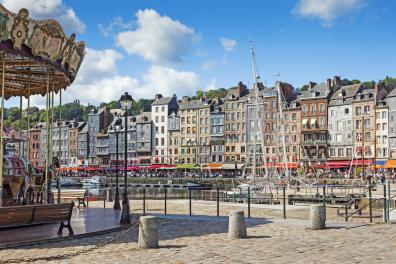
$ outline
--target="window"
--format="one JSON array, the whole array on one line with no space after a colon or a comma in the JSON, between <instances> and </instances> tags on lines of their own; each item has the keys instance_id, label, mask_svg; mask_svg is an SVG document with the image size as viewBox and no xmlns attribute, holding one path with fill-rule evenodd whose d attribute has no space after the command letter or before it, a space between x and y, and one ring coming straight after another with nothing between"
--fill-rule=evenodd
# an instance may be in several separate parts
<instances>
[{"instance_id":1,"label":"window","mask_svg":"<svg viewBox=\"0 0 396 264\"><path fill-rule=\"evenodd\" d=\"M316 113L316 105L315 104L311 104L310 107L311 114L312 113Z\"/></svg>"},{"instance_id":2,"label":"window","mask_svg":"<svg viewBox=\"0 0 396 264\"><path fill-rule=\"evenodd\" d=\"M165 121L165 117L163 116L161 116L161 122L164 122Z\"/></svg>"},{"instance_id":3,"label":"window","mask_svg":"<svg viewBox=\"0 0 396 264\"><path fill-rule=\"evenodd\" d=\"M349 114L349 108L345 108L344 112L346 113L344 114Z\"/></svg>"},{"instance_id":4,"label":"window","mask_svg":"<svg viewBox=\"0 0 396 264\"><path fill-rule=\"evenodd\" d=\"M356 116L360 116L361 114L361 108L362 107L359 106L355 107L355 114Z\"/></svg>"},{"instance_id":5,"label":"window","mask_svg":"<svg viewBox=\"0 0 396 264\"><path fill-rule=\"evenodd\" d=\"M330 148L330 156L334 157L335 155L335 149L334 148Z\"/></svg>"},{"instance_id":6,"label":"window","mask_svg":"<svg viewBox=\"0 0 396 264\"><path fill-rule=\"evenodd\" d=\"M159 107L155 107L155 112L158 112L159 111Z\"/></svg>"},{"instance_id":7,"label":"window","mask_svg":"<svg viewBox=\"0 0 396 264\"><path fill-rule=\"evenodd\" d=\"M325 104L320 104L319 108L320 106L319 112L321 113L325 113L326 108Z\"/></svg>"},{"instance_id":8,"label":"window","mask_svg":"<svg viewBox=\"0 0 396 264\"><path fill-rule=\"evenodd\" d=\"M344 155L344 149L343 148L339 148L338 151L338 157L343 157Z\"/></svg>"},{"instance_id":9,"label":"window","mask_svg":"<svg viewBox=\"0 0 396 264\"><path fill-rule=\"evenodd\" d=\"M387 124L385 123L382 124L382 129L385 130L387 130Z\"/></svg>"},{"instance_id":10,"label":"window","mask_svg":"<svg viewBox=\"0 0 396 264\"><path fill-rule=\"evenodd\" d=\"M385 111L382 112L382 117L383 119L387 118L387 112Z\"/></svg>"},{"instance_id":11,"label":"window","mask_svg":"<svg viewBox=\"0 0 396 264\"><path fill-rule=\"evenodd\" d=\"M370 106L364 106L364 114L370 114Z\"/></svg>"},{"instance_id":12,"label":"window","mask_svg":"<svg viewBox=\"0 0 396 264\"><path fill-rule=\"evenodd\" d=\"M330 116L333 117L334 117L334 110L331 110L330 112Z\"/></svg>"}]
</instances>

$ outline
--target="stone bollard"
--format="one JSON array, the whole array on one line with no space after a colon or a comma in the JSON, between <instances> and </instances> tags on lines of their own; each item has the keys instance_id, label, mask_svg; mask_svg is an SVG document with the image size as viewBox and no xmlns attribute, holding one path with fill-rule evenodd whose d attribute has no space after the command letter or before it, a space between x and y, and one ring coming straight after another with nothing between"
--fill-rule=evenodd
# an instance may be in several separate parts
<instances>
[{"instance_id":1,"label":"stone bollard","mask_svg":"<svg viewBox=\"0 0 396 264\"><path fill-rule=\"evenodd\" d=\"M140 217L139 233L138 242L138 248L143 248L148 249L153 248L157 248L159 247L157 230L156 221L156 217L154 216L144 216Z\"/></svg>"},{"instance_id":2,"label":"stone bollard","mask_svg":"<svg viewBox=\"0 0 396 264\"><path fill-rule=\"evenodd\" d=\"M322 204L315 204L310 206L310 228L316 230L325 229L325 206Z\"/></svg>"},{"instance_id":3,"label":"stone bollard","mask_svg":"<svg viewBox=\"0 0 396 264\"><path fill-rule=\"evenodd\" d=\"M245 221L244 212L242 211L232 211L229 216L229 217L228 238L235 239L242 239L247 237L246 225Z\"/></svg>"}]
</instances>

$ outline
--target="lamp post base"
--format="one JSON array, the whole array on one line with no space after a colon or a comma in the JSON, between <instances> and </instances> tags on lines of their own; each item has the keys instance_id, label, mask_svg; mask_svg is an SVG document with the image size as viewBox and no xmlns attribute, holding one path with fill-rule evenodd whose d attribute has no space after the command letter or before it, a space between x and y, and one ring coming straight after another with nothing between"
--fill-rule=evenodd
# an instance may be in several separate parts
<instances>
[{"instance_id":1,"label":"lamp post base","mask_svg":"<svg viewBox=\"0 0 396 264\"><path fill-rule=\"evenodd\" d=\"M120 223L123 224L129 224L131 223L130 218L130 212L129 201L127 195L124 194L124 196L122 204L122 213Z\"/></svg>"},{"instance_id":2,"label":"lamp post base","mask_svg":"<svg viewBox=\"0 0 396 264\"><path fill-rule=\"evenodd\" d=\"M114 210L121 210L120 201L119 195L119 191L117 187L115 195L115 199L113 207Z\"/></svg>"}]
</instances>

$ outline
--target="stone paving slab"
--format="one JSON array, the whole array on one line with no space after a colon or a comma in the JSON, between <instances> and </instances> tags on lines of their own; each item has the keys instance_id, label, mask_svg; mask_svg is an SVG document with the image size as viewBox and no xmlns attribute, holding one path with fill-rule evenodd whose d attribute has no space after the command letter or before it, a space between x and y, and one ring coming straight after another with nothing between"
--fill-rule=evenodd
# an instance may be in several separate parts
<instances>
[{"instance_id":1,"label":"stone paving slab","mask_svg":"<svg viewBox=\"0 0 396 264\"><path fill-rule=\"evenodd\" d=\"M300 219L254 218L247 220L248 238L243 240L231 240L227 238L227 231L228 225L226 217L204 216L202 212L197 211L197 215L192 216L166 215L158 215L158 226L160 242L160 249L142 250L137 249L137 229L122 239L95 251L65 260L39 263L184 263L327 263L396 263L396 225L390 224L375 224L369 225L328 221L329 229L315 231L307 228L307 220ZM0 251L0 259L45 256L63 253L74 252L80 249L87 249L114 236L116 234L107 234L99 236L39 245L15 249L8 249Z\"/></svg>"}]
</instances>

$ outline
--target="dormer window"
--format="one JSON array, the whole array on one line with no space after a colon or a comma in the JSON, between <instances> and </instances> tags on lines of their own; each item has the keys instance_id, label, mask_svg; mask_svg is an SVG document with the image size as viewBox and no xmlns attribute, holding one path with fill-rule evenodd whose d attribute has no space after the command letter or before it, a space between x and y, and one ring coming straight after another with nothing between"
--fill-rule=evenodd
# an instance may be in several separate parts
<instances>
[{"instance_id":1,"label":"dormer window","mask_svg":"<svg viewBox=\"0 0 396 264\"><path fill-rule=\"evenodd\" d=\"M337 104L341 105L342 103L343 105L343 98L337 98Z\"/></svg>"},{"instance_id":2,"label":"dormer window","mask_svg":"<svg viewBox=\"0 0 396 264\"><path fill-rule=\"evenodd\" d=\"M311 91L310 93L310 97L313 98L317 97L316 96L316 92L315 91Z\"/></svg>"}]
</instances>

